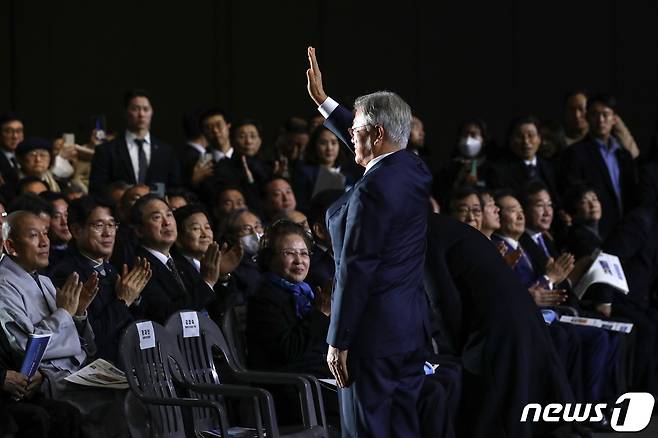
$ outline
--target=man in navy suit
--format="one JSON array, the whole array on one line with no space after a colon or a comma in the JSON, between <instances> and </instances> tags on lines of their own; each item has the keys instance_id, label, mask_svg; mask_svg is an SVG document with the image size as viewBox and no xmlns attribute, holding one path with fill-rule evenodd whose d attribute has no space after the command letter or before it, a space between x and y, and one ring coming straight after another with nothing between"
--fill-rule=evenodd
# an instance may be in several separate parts
<instances>
[{"instance_id":1,"label":"man in navy suit","mask_svg":"<svg viewBox=\"0 0 658 438\"><path fill-rule=\"evenodd\" d=\"M150 128L153 111L150 98L147 92L143 90L129 90L124 97L127 128L123 136L119 136L114 140L96 147L92 162L89 187L91 193L103 194L110 183L120 180L133 184L150 184L161 183L166 190L181 185L180 171L176 155L172 147L154 138L150 132Z\"/></svg>"},{"instance_id":2,"label":"man in navy suit","mask_svg":"<svg viewBox=\"0 0 658 438\"><path fill-rule=\"evenodd\" d=\"M424 291L423 274L431 179L431 174L420 158L405 150L411 127L411 109L400 97L390 92L378 92L360 97L355 102L355 113L337 104L324 93L314 49L309 47L308 54L311 67L307 72L309 93L327 117L326 125L346 144L354 144L355 161L365 168L364 176L327 210L327 223L331 238L336 267L330 326L327 339L329 346L327 360L341 390L342 414L351 413L354 424L347 424L343 415L343 436L406 437L420 436L419 420L416 406L424 378L423 365L427 357L430 339L428 306Z\"/></svg>"}]
</instances>

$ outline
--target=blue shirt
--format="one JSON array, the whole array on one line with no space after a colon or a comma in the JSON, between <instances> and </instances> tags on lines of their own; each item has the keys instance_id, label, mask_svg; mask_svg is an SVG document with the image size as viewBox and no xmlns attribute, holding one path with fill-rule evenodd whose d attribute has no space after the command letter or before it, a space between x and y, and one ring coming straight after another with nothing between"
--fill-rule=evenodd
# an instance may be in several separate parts
<instances>
[{"instance_id":1,"label":"blue shirt","mask_svg":"<svg viewBox=\"0 0 658 438\"><path fill-rule=\"evenodd\" d=\"M620 172L619 163L615 152L620 149L620 145L614 137L610 136L609 139L609 146L599 139L594 139L599 147L599 151L604 161L609 174L616 197L619 205L622 206L621 191Z\"/></svg>"}]
</instances>

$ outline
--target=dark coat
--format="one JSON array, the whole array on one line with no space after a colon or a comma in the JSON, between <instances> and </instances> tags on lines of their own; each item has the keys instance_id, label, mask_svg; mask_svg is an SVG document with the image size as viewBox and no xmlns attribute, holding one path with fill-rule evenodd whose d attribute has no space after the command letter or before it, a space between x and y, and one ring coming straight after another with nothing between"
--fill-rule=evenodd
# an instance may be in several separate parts
<instances>
[{"instance_id":1,"label":"dark coat","mask_svg":"<svg viewBox=\"0 0 658 438\"><path fill-rule=\"evenodd\" d=\"M562 193L575 183L584 182L590 184L595 188L602 207L602 217L599 224L600 236L605 239L616 224L620 221L624 214L632 209L636 203L637 173L635 164L629 152L621 147L616 153L620 171L621 199L621 204L618 202L608 170L600 153L598 143L592 139L588 138L581 142L573 145L564 150L561 160L561 173L560 180Z\"/></svg>"},{"instance_id":2,"label":"dark coat","mask_svg":"<svg viewBox=\"0 0 658 438\"><path fill-rule=\"evenodd\" d=\"M510 154L506 158L491 164L488 170L487 181L487 185L493 189L504 188L518 189L522 187L532 180L541 180L548 188L552 199L558 202L559 198L558 193L558 188L556 182L556 173L553 164L549 161L537 155L537 173L535 177L530 176L523 160L515 155Z\"/></svg>"},{"instance_id":3,"label":"dark coat","mask_svg":"<svg viewBox=\"0 0 658 438\"><path fill-rule=\"evenodd\" d=\"M118 350L119 342L123 329L134 320L135 315L139 317L140 312L135 304L130 309L125 302L117 298L115 288L118 274L113 266L106 261L103 265L105 276L99 276L99 290L96 296L88 308L88 319L93 330L97 349L97 355L118 365ZM81 282L84 282L95 272L89 260L85 257L72 245L68 252L51 270L50 277L56 287L61 287L72 272L77 272Z\"/></svg>"},{"instance_id":4,"label":"dark coat","mask_svg":"<svg viewBox=\"0 0 658 438\"><path fill-rule=\"evenodd\" d=\"M327 345L325 340L329 324L329 317L314 308L302 319L297 318L294 297L292 293L264 279L256 293L249 298L247 317L247 342L249 367L255 369L310 373L320 377L330 376L326 360Z\"/></svg>"},{"instance_id":5,"label":"dark coat","mask_svg":"<svg viewBox=\"0 0 658 438\"><path fill-rule=\"evenodd\" d=\"M89 185L89 192L102 194L109 184L120 180L132 184L136 183L135 175L124 135L119 135L115 140L100 145L96 147L92 161ZM146 176L145 184L164 183L167 189L181 186L179 163L172 147L151 136L151 157Z\"/></svg>"}]
</instances>

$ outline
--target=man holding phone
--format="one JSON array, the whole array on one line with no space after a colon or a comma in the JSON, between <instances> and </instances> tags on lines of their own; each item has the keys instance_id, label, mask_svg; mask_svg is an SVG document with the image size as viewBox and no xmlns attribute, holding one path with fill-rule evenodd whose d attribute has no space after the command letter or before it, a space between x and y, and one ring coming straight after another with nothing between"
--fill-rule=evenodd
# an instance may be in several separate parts
<instances>
[{"instance_id":1,"label":"man holding phone","mask_svg":"<svg viewBox=\"0 0 658 438\"><path fill-rule=\"evenodd\" d=\"M120 180L133 184L145 184L153 186L154 191L164 191L171 188L180 186L180 171L175 153L172 147L151 136L150 130L153 111L149 94L143 90L135 89L127 91L124 97L124 103L126 114L126 130L124 136L119 136L113 141L100 145L95 149L90 178L90 192L102 194L104 190L110 183Z\"/></svg>"}]
</instances>

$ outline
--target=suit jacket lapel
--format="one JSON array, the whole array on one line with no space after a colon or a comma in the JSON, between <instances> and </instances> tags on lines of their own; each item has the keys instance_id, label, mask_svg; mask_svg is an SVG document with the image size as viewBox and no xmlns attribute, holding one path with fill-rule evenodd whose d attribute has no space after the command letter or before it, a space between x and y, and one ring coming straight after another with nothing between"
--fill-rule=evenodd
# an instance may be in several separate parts
<instances>
[{"instance_id":1,"label":"suit jacket lapel","mask_svg":"<svg viewBox=\"0 0 658 438\"><path fill-rule=\"evenodd\" d=\"M119 138L118 148L118 152L120 160L123 164L127 173L129 178L127 182L135 184L137 182L135 178L135 170L134 170L128 149L128 146L125 139L125 134Z\"/></svg>"},{"instance_id":2,"label":"suit jacket lapel","mask_svg":"<svg viewBox=\"0 0 658 438\"><path fill-rule=\"evenodd\" d=\"M150 161L147 170L146 174L146 178L149 182L155 180L153 173L157 169L164 167L162 164L164 158L159 152L159 146L156 140L151 135L151 150Z\"/></svg>"}]
</instances>

